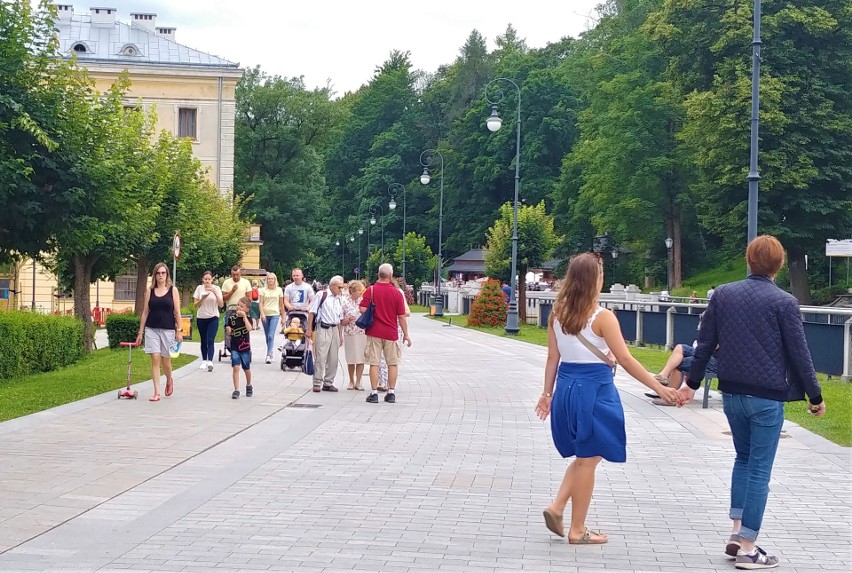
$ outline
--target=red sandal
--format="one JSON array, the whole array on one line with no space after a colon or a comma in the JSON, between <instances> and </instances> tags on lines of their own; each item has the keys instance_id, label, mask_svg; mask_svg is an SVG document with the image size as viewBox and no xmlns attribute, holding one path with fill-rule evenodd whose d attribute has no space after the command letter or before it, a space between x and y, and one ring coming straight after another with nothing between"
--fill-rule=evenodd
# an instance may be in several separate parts
<instances>
[{"instance_id":1,"label":"red sandal","mask_svg":"<svg viewBox=\"0 0 852 573\"><path fill-rule=\"evenodd\" d=\"M169 381L167 381L165 389L165 395L168 397L172 395L174 390L173 384L174 385L173 379Z\"/></svg>"}]
</instances>

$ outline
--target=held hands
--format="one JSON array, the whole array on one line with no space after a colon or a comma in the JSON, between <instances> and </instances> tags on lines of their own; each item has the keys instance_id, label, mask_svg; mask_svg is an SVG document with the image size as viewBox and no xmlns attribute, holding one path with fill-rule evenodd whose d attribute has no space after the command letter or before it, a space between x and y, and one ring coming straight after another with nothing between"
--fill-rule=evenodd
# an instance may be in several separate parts
<instances>
[{"instance_id":1,"label":"held hands","mask_svg":"<svg viewBox=\"0 0 852 573\"><path fill-rule=\"evenodd\" d=\"M657 389L657 393L660 397L668 402L676 404L679 408L686 404L678 390L660 385L660 389Z\"/></svg>"},{"instance_id":2,"label":"held hands","mask_svg":"<svg viewBox=\"0 0 852 573\"><path fill-rule=\"evenodd\" d=\"M685 382L678 391L677 389L680 400L680 405L684 405L688 403L694 398L695 390L691 389Z\"/></svg>"},{"instance_id":3,"label":"held hands","mask_svg":"<svg viewBox=\"0 0 852 573\"><path fill-rule=\"evenodd\" d=\"M543 421L547 418L550 412L551 407L552 397L550 396L541 395L538 400L535 408L535 412L539 419Z\"/></svg>"}]
</instances>

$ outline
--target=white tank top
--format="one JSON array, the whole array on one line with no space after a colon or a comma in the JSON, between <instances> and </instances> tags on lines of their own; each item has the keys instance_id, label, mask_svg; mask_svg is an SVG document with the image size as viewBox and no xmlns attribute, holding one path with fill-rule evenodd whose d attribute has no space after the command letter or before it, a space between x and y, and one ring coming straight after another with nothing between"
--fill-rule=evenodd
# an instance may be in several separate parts
<instances>
[{"instance_id":1,"label":"white tank top","mask_svg":"<svg viewBox=\"0 0 852 573\"><path fill-rule=\"evenodd\" d=\"M560 355L560 362L583 363L602 363L601 359L584 346L582 342L574 335L564 333L558 320L555 318L553 326ZM604 339L593 332L591 325L603 309L600 305L593 313L586 324L581 333L592 345L596 347L605 355L609 354L609 350Z\"/></svg>"}]
</instances>

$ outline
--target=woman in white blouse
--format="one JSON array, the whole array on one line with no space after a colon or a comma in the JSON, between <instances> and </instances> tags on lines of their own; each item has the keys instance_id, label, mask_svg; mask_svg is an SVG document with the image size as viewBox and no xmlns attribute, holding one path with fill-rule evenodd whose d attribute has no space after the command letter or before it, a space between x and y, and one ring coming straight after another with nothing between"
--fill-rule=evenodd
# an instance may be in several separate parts
<instances>
[{"instance_id":1,"label":"woman in white blouse","mask_svg":"<svg viewBox=\"0 0 852 573\"><path fill-rule=\"evenodd\" d=\"M200 368L213 371L214 342L219 322L219 308L224 305L223 295L219 286L213 284L213 274L209 271L205 271L202 277L202 284L197 287L194 293L194 300L197 312L196 321L200 337L202 362Z\"/></svg>"}]
</instances>

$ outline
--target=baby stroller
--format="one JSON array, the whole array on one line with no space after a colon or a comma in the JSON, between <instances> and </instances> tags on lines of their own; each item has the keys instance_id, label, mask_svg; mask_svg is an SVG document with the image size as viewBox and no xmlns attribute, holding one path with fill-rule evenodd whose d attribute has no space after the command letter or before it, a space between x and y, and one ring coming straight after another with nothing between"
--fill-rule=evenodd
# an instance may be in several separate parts
<instances>
[{"instance_id":1,"label":"baby stroller","mask_svg":"<svg viewBox=\"0 0 852 573\"><path fill-rule=\"evenodd\" d=\"M289 369L296 369L301 370L305 358L307 346L307 339L304 333L304 328L307 323L308 317L307 312L299 310L295 311L289 311L286 315L284 329L293 325L293 318L299 319L302 329L302 333L292 333L286 334L283 346L281 348L282 355L281 360L281 369L285 371Z\"/></svg>"}]
</instances>

